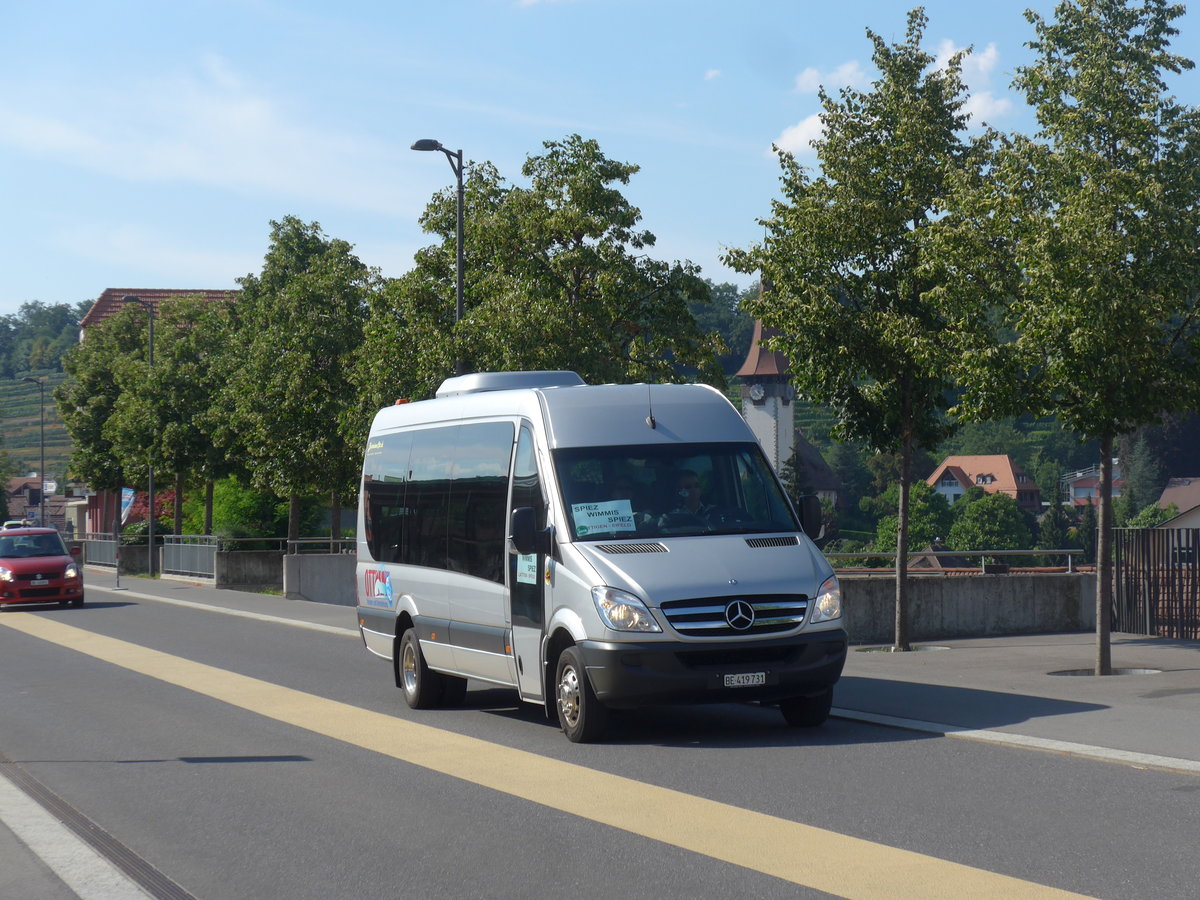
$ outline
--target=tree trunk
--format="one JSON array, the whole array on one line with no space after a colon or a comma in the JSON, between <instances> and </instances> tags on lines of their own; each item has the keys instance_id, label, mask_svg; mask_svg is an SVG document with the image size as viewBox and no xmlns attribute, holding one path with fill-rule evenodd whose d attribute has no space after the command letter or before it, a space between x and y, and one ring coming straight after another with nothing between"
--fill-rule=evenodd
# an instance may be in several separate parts
<instances>
[{"instance_id":1,"label":"tree trunk","mask_svg":"<svg viewBox=\"0 0 1200 900\"><path fill-rule=\"evenodd\" d=\"M212 535L213 518L214 483L212 479L207 479L205 483L204 518L204 522L203 535Z\"/></svg>"},{"instance_id":2,"label":"tree trunk","mask_svg":"<svg viewBox=\"0 0 1200 900\"><path fill-rule=\"evenodd\" d=\"M301 506L301 498L299 494L292 493L289 497L289 505L288 528L287 538L291 541L298 540L300 536Z\"/></svg>"},{"instance_id":3,"label":"tree trunk","mask_svg":"<svg viewBox=\"0 0 1200 900\"><path fill-rule=\"evenodd\" d=\"M182 534L183 512L184 488L184 476L182 472L175 472L175 492L174 507L173 532L176 536Z\"/></svg>"},{"instance_id":4,"label":"tree trunk","mask_svg":"<svg viewBox=\"0 0 1200 900\"><path fill-rule=\"evenodd\" d=\"M898 513L897 542L895 564L896 582L895 605L895 626L893 651L910 651L908 620L907 572L909 509L909 491L911 475L912 449L911 432L906 430L902 442Z\"/></svg>"},{"instance_id":5,"label":"tree trunk","mask_svg":"<svg viewBox=\"0 0 1200 900\"><path fill-rule=\"evenodd\" d=\"M1096 573L1096 675L1112 675L1111 656L1112 562L1112 460L1113 438L1105 435L1100 442L1100 455L1099 505L1097 520Z\"/></svg>"},{"instance_id":6,"label":"tree trunk","mask_svg":"<svg viewBox=\"0 0 1200 900\"><path fill-rule=\"evenodd\" d=\"M341 496L339 491L335 490L331 492L330 525L330 531L331 541L335 541L341 538L341 528L340 524L342 509ZM337 547L331 543L330 552L337 552Z\"/></svg>"}]
</instances>

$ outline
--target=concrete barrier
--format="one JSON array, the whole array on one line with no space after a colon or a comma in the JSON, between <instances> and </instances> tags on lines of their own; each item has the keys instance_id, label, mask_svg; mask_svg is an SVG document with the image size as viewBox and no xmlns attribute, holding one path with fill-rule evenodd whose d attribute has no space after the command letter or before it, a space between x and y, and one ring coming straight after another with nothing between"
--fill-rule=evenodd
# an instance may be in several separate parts
<instances>
[{"instance_id":1,"label":"concrete barrier","mask_svg":"<svg viewBox=\"0 0 1200 900\"><path fill-rule=\"evenodd\" d=\"M214 561L215 575L213 581L214 587L248 590L278 590L283 578L283 553L277 550L259 551L240 551L216 552Z\"/></svg>"},{"instance_id":2,"label":"concrete barrier","mask_svg":"<svg viewBox=\"0 0 1200 900\"><path fill-rule=\"evenodd\" d=\"M1014 634L1053 633L1086 631L1095 628L1095 575L1091 573L1066 574L1016 574L951 577L935 576L909 576L908 583L910 641L921 641ZM890 643L894 640L895 577L842 575L840 579L848 634L853 644Z\"/></svg>"},{"instance_id":3,"label":"concrete barrier","mask_svg":"<svg viewBox=\"0 0 1200 900\"><path fill-rule=\"evenodd\" d=\"M352 606L356 605L355 574L356 556L352 554L320 554L303 553L286 555L283 560L283 589L285 598Z\"/></svg>"}]
</instances>

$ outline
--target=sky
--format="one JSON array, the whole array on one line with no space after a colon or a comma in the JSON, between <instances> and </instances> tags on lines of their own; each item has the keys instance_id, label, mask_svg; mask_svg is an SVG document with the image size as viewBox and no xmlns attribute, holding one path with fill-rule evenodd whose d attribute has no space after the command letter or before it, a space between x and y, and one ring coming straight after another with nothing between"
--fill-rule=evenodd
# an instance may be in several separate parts
<instances>
[{"instance_id":1,"label":"sky","mask_svg":"<svg viewBox=\"0 0 1200 900\"><path fill-rule=\"evenodd\" d=\"M15 313L23 302L72 303L95 300L105 288L225 289L261 267L272 222L291 214L354 246L359 259L390 277L406 272L417 249L435 242L417 223L432 195L455 182L445 155L409 150L416 139L433 138L470 161L491 161L511 183L523 184L519 168L544 145L574 133L596 140L605 156L641 167L623 191L657 241L648 254L665 261L689 260L714 282L748 286L753 279L723 266L722 252L756 243L779 188L780 167L771 145L785 146L809 167L817 164L808 142L819 133L817 86L868 88L875 77L867 28L889 41L903 41L909 5L881 0L390 0L108 0L3 0L0 71L0 315ZM1027 6L1050 18L1054 3L930 1L925 48L938 59L972 46L964 71L973 125L1034 133L1034 116L1010 87L1015 68L1030 61ZM1194 60L1200 55L1200 13L1180 18L1171 49ZM1184 103L1200 103L1200 76L1194 70L1172 80L1172 89Z\"/></svg>"}]
</instances>

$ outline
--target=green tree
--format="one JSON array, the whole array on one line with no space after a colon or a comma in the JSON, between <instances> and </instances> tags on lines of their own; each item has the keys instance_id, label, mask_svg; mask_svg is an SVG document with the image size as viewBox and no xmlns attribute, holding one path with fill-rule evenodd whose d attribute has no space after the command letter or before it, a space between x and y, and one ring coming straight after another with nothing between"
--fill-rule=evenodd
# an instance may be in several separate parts
<instances>
[{"instance_id":1,"label":"green tree","mask_svg":"<svg viewBox=\"0 0 1200 900\"><path fill-rule=\"evenodd\" d=\"M1133 528L1153 528L1173 518L1179 514L1177 504L1169 503L1167 507L1161 508L1155 503L1151 503L1142 509L1138 514L1134 516L1126 523L1126 527Z\"/></svg>"},{"instance_id":2,"label":"green tree","mask_svg":"<svg viewBox=\"0 0 1200 900\"><path fill-rule=\"evenodd\" d=\"M89 328L85 338L64 356L64 366L69 377L54 392L55 403L72 440L71 473L97 490L118 490L126 483L121 455L113 445L111 433L106 427L121 394L122 373L129 367L144 364L148 349L145 331L145 313L135 304L130 304L102 324Z\"/></svg>"},{"instance_id":3,"label":"green tree","mask_svg":"<svg viewBox=\"0 0 1200 900\"><path fill-rule=\"evenodd\" d=\"M1029 549L1032 545L1032 537L1024 515L1013 498L1006 494L997 492L982 497L966 504L955 518L949 532L948 543L953 549L967 551Z\"/></svg>"},{"instance_id":4,"label":"green tree","mask_svg":"<svg viewBox=\"0 0 1200 900\"><path fill-rule=\"evenodd\" d=\"M244 443L246 462L255 487L289 499L288 539L300 537L302 500L306 494L321 493L331 496L335 523L340 516L341 498L353 486L361 461L362 447L346 428L346 410L356 407L357 396L350 375L353 360L360 354L368 298L376 286L377 275L357 258L347 242L326 237L317 222L307 224L292 216L271 223L270 243L261 272L240 278L242 292L234 308L234 346L240 359L230 369L227 405Z\"/></svg>"},{"instance_id":5,"label":"green tree","mask_svg":"<svg viewBox=\"0 0 1200 900\"><path fill-rule=\"evenodd\" d=\"M1149 507L1155 507L1164 487L1165 479L1159 462L1145 435L1140 432L1137 436L1127 435L1120 442L1121 449L1120 458L1123 483L1120 499L1115 502L1114 524L1129 525L1129 521Z\"/></svg>"},{"instance_id":6,"label":"green tree","mask_svg":"<svg viewBox=\"0 0 1200 900\"><path fill-rule=\"evenodd\" d=\"M953 527L954 516L952 508L947 498L921 480L910 486L908 514L909 518L906 536L906 548L909 553L923 549L936 540L946 540ZM878 519L875 548L879 552L889 552L896 548L899 531L899 516L894 512L884 512ZM879 510L897 510L900 486L897 482L875 502Z\"/></svg>"},{"instance_id":7,"label":"green tree","mask_svg":"<svg viewBox=\"0 0 1200 900\"><path fill-rule=\"evenodd\" d=\"M377 405L401 396L417 399L430 396L460 358L469 370L574 369L586 380L600 382L682 380L689 372L719 386L725 383L716 355L721 340L697 327L688 303L708 303L711 289L690 262L663 263L645 254L656 242L653 234L637 227L641 214L620 192L639 167L604 157L597 142L572 135L562 141L545 142L543 154L529 157L521 170L529 186L510 185L491 164L471 164L465 183L465 316L454 324L455 196L450 189L435 195L421 219L424 230L440 236L442 242L418 252L413 270L389 284L373 304L358 378L363 392Z\"/></svg>"},{"instance_id":8,"label":"green tree","mask_svg":"<svg viewBox=\"0 0 1200 900\"><path fill-rule=\"evenodd\" d=\"M823 137L813 142L822 173L813 179L789 153L780 153L784 199L774 202L764 242L750 250L729 252L727 262L741 272L759 271L772 289L745 304L748 312L780 331L772 346L788 355L798 392L831 407L837 419L835 437L860 441L875 450L898 454L900 464L896 538L895 648L909 650L905 553L909 543L909 488L914 478L912 459L917 448L933 449L946 436L949 378L968 334L980 325L979 299L965 283L956 292L948 290L946 260L933 243L934 234L946 224L945 200L954 174L973 166L973 153L960 136L965 127L965 89L960 76L964 53L956 54L940 69L920 46L927 20L920 9L910 12L904 42L890 45L868 29L879 78L868 93L845 88L836 99L821 91Z\"/></svg>"},{"instance_id":9,"label":"green tree","mask_svg":"<svg viewBox=\"0 0 1200 900\"><path fill-rule=\"evenodd\" d=\"M1025 411L1058 415L1065 427L1099 443L1100 483L1097 528L1096 673L1110 674L1112 462L1115 439L1169 411L1195 407L1200 390L1200 323L1196 312L1200 272L1194 264L1200 244L1200 169L1195 164L1200 117L1168 94L1163 75L1191 68L1193 63L1170 52L1169 42L1184 8L1158 0L1083 0L1058 4L1053 22L1027 11L1035 31L1034 62L1019 69L1014 83L1035 109L1040 133L1033 139L1017 136L998 147L975 222L979 234L1005 232L1019 280L1006 319L1016 338L999 351L967 356L976 369L963 403L981 417Z\"/></svg>"},{"instance_id":10,"label":"green tree","mask_svg":"<svg viewBox=\"0 0 1200 900\"><path fill-rule=\"evenodd\" d=\"M1044 550L1060 550L1069 548L1071 517L1062 503L1063 493L1060 480L1056 477L1049 486L1049 490L1043 493L1043 498L1049 505L1043 514L1039 524L1037 547ZM1060 556L1050 555L1042 558L1043 564L1050 566L1062 565L1064 561Z\"/></svg>"},{"instance_id":11,"label":"green tree","mask_svg":"<svg viewBox=\"0 0 1200 900\"><path fill-rule=\"evenodd\" d=\"M144 481L147 463L152 462L158 476L174 476L174 533L181 533L186 484L197 477L209 481L222 467L228 448L216 438L214 422L221 417L213 402L219 396L223 373L217 366L222 353L230 347L225 306L195 297L168 298L158 304L155 314L154 359L152 367L145 359L131 359L115 373L120 391L104 431L121 459L130 481Z\"/></svg>"}]
</instances>

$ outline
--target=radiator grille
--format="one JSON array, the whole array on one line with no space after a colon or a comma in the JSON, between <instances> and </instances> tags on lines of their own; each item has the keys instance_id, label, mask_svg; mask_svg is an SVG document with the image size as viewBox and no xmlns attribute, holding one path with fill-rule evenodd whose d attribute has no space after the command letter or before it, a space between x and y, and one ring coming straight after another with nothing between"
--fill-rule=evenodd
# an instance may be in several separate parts
<instances>
[{"instance_id":1,"label":"radiator grille","mask_svg":"<svg viewBox=\"0 0 1200 900\"><path fill-rule=\"evenodd\" d=\"M660 606L672 628L683 635L708 637L761 636L794 630L802 624L806 615L809 598L804 594L784 595L735 596L702 598L668 601ZM746 607L753 611L753 621L746 627L735 627L746 619Z\"/></svg>"}]
</instances>

